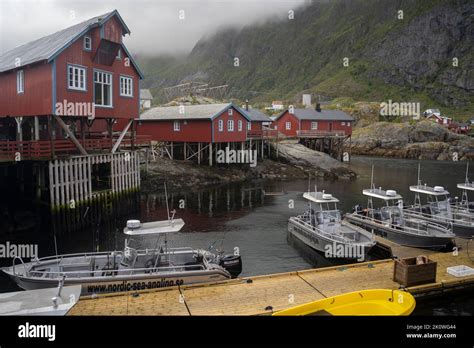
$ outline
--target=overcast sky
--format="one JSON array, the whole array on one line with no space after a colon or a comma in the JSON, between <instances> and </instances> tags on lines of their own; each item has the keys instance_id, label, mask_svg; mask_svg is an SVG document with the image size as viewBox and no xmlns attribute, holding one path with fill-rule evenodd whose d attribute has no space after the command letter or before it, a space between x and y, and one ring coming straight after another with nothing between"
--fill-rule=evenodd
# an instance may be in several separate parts
<instances>
[{"instance_id":1,"label":"overcast sky","mask_svg":"<svg viewBox=\"0 0 474 348\"><path fill-rule=\"evenodd\" d=\"M0 0L0 54L29 41L36 39L101 14L117 9L131 30L131 35L125 39L126 46L135 54L168 54L188 52L203 35L211 34L225 26L240 26L279 17L283 18L288 16L288 11L296 8L308 0L103 0ZM180 11L184 11L185 19L180 19Z\"/></svg>"}]
</instances>

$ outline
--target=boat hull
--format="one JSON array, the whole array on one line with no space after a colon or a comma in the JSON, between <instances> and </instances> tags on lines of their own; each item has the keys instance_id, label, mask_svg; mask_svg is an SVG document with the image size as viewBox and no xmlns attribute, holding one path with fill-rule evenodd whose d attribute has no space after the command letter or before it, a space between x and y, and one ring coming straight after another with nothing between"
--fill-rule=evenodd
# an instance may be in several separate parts
<instances>
[{"instance_id":1,"label":"boat hull","mask_svg":"<svg viewBox=\"0 0 474 348\"><path fill-rule=\"evenodd\" d=\"M218 269L214 270L206 270L179 272L165 274L163 273L155 273L145 274L97 277L71 278L66 278L64 282L64 286L75 285L82 285L81 295L84 296L98 294L154 289L191 284L225 280L230 278L227 272ZM12 269L8 268L3 271L8 274L19 287L25 290L30 290L57 287L60 279L45 279L34 277L27 277L13 274Z\"/></svg>"},{"instance_id":2,"label":"boat hull","mask_svg":"<svg viewBox=\"0 0 474 348\"><path fill-rule=\"evenodd\" d=\"M369 316L406 316L411 314L415 308L416 302L413 296L407 292L398 290L382 289L370 289L347 293L315 301L273 313L273 316L299 316L322 315Z\"/></svg>"},{"instance_id":3,"label":"boat hull","mask_svg":"<svg viewBox=\"0 0 474 348\"><path fill-rule=\"evenodd\" d=\"M453 242L453 236L446 236L420 235L409 233L404 233L404 231L369 220L361 217L356 214L346 214L345 217L348 221L369 231L373 231L375 234L401 245L409 247L413 247L437 250L442 249L449 245Z\"/></svg>"},{"instance_id":4,"label":"boat hull","mask_svg":"<svg viewBox=\"0 0 474 348\"><path fill-rule=\"evenodd\" d=\"M288 232L308 246L315 250L324 254L326 258L339 258L363 261L366 259L367 254L374 245L376 243L346 243L336 242L322 235L310 232L303 225L299 224L297 220L291 218L288 223ZM341 254L338 250L343 252Z\"/></svg>"}]
</instances>

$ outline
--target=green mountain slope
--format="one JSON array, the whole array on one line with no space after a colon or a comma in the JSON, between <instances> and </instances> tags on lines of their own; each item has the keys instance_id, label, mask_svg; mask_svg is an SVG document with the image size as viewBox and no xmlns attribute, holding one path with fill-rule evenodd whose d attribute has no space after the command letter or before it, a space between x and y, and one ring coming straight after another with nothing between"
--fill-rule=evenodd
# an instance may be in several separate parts
<instances>
[{"instance_id":1,"label":"green mountain slope","mask_svg":"<svg viewBox=\"0 0 474 348\"><path fill-rule=\"evenodd\" d=\"M333 0L313 3L295 10L295 19L282 18L244 28L222 30L212 36L201 39L187 57L151 57L139 59L146 76L144 86L151 87L156 96L156 102L162 102L164 98L161 88L185 81L196 80L208 82L213 85L228 84L231 88L229 97L240 99L248 98L254 102L282 99L298 101L302 92L310 92L330 98L344 97L356 100L387 101L385 100L422 102L422 107L440 107L443 111L466 117L472 117L474 96L474 2L466 0ZM349 66L343 67L343 58L348 58ZM458 67L453 66L453 58L458 58ZM235 57L239 58L239 67L234 66ZM398 19L399 10L403 10L403 19Z\"/></svg>"}]
</instances>

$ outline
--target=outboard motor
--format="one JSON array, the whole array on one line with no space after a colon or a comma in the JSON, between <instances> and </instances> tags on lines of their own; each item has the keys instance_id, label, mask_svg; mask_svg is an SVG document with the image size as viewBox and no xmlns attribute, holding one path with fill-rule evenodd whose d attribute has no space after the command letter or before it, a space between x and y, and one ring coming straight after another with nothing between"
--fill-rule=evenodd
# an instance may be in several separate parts
<instances>
[{"instance_id":1,"label":"outboard motor","mask_svg":"<svg viewBox=\"0 0 474 348\"><path fill-rule=\"evenodd\" d=\"M223 256L222 256L219 261L219 265L223 267L225 269L230 273L232 278L236 278L242 271L242 264L241 255L228 254Z\"/></svg>"}]
</instances>

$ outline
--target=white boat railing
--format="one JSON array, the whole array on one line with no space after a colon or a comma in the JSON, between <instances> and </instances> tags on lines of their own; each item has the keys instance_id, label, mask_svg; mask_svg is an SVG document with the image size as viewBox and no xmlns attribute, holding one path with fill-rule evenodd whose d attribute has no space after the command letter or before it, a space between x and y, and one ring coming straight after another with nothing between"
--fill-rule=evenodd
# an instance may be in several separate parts
<instances>
[{"instance_id":1,"label":"white boat railing","mask_svg":"<svg viewBox=\"0 0 474 348\"><path fill-rule=\"evenodd\" d=\"M317 228L311 224L305 221L304 215L301 215L291 218L297 221L297 222L301 224L305 227L312 230L313 231L325 236L331 240L333 240L346 243L354 241L350 239L343 236L329 233L321 229ZM339 223L336 224L340 225ZM358 243L361 244L363 243Z\"/></svg>"},{"instance_id":2,"label":"white boat railing","mask_svg":"<svg viewBox=\"0 0 474 348\"><path fill-rule=\"evenodd\" d=\"M147 274L157 273L163 271L182 271L193 267L195 271L198 266L200 268L197 270L204 270L208 268L203 264L192 264L194 265L166 266L159 267L141 268L108 269L94 270L64 271L51 271L31 270L27 273L31 276L38 277L44 277L47 275L56 275L56 277L60 277L65 276L66 278L78 278L77 276L73 277L73 275L77 275L88 274L88 275L95 274L91 276L93 277L96 273L105 274L110 274L110 276L118 276L124 274L130 275L136 273L149 273ZM47 278L56 278L54 277L45 277Z\"/></svg>"}]
</instances>

